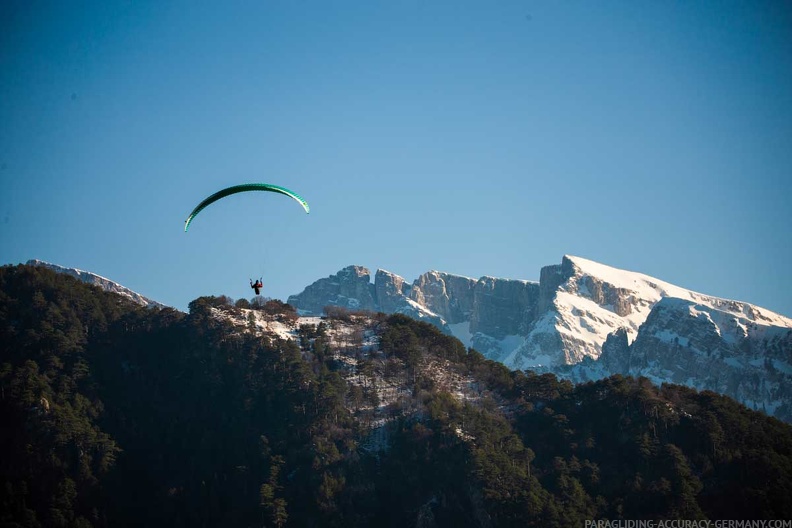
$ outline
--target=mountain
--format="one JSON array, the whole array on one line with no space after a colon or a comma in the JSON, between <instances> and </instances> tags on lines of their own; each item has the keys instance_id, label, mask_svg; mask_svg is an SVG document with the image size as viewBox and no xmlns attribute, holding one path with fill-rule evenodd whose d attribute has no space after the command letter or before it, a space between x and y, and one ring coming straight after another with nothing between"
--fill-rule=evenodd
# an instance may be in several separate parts
<instances>
[{"instance_id":1,"label":"mountain","mask_svg":"<svg viewBox=\"0 0 792 528\"><path fill-rule=\"evenodd\" d=\"M410 284L401 277L385 270L377 270L373 284L369 270L360 266L350 266L327 278L316 281L301 293L288 298L287 302L305 314L322 314L327 306L405 314L419 320L430 322L469 345L473 345L491 357L501 353L500 347L514 345L514 337L525 331L534 314L540 295L540 285L536 282L485 277L474 279L437 271L427 272Z\"/></svg>"},{"instance_id":2,"label":"mountain","mask_svg":"<svg viewBox=\"0 0 792 528\"><path fill-rule=\"evenodd\" d=\"M539 282L483 277L478 280L436 271L423 274L411 284L397 275L378 269L372 285L368 269L353 265L330 277L318 280L301 293L289 297L289 303L306 313L320 314L327 305L400 313L432 323L491 358L513 369L535 369L579 381L599 379L615 374L644 375L658 383L675 382L699 389L711 389L792 422L792 319L750 304L704 295L640 273L622 270L575 256L563 256L561 264L542 267Z\"/></svg>"},{"instance_id":3,"label":"mountain","mask_svg":"<svg viewBox=\"0 0 792 528\"><path fill-rule=\"evenodd\" d=\"M792 427L711 392L700 392L677 385L654 386L648 379L618 376L576 386L551 375L512 370L469 349L436 327L400 314L388 315L334 308L324 317L300 316L292 306L278 301L236 302L224 296L195 298L186 314L169 308L148 308L41 266L0 266L0 522L4 526L259 526L578 527L593 519L787 519L792 517ZM448 303L448 313L464 314L468 308Z\"/></svg>"},{"instance_id":4,"label":"mountain","mask_svg":"<svg viewBox=\"0 0 792 528\"><path fill-rule=\"evenodd\" d=\"M683 299L667 297L655 304L632 344L626 331L621 329L608 336L598 361L585 360L577 364L548 369L565 378L577 382L600 379L615 374L646 377L657 383L677 383L701 390L708 390L727 395L752 408L761 410L788 422L792 422L792 334L787 326L769 323L766 319L740 313L739 309L723 309Z\"/></svg>"},{"instance_id":5,"label":"mountain","mask_svg":"<svg viewBox=\"0 0 792 528\"><path fill-rule=\"evenodd\" d=\"M83 282L97 286L106 291L120 295L142 306L150 308L158 307L162 309L165 305L147 298L111 280L92 273L74 268L69 268L35 259L27 261L28 266L37 266L46 268L56 272L72 276Z\"/></svg>"},{"instance_id":6,"label":"mountain","mask_svg":"<svg viewBox=\"0 0 792 528\"><path fill-rule=\"evenodd\" d=\"M792 319L746 303L722 299L693 292L643 274L617 269L577 257L565 256L560 266L549 266L542 269L542 286L549 303L541 309L539 316L532 324L523 344L503 358L504 363L516 369L540 365L576 364L586 357L599 358L607 335L624 328L629 342L636 340L641 326L661 299L672 298L685 300L719 314L721 325L716 329L717 333L727 332L732 343L739 339L759 337L744 331L740 334L736 331L754 325L767 328L792 329Z\"/></svg>"}]
</instances>

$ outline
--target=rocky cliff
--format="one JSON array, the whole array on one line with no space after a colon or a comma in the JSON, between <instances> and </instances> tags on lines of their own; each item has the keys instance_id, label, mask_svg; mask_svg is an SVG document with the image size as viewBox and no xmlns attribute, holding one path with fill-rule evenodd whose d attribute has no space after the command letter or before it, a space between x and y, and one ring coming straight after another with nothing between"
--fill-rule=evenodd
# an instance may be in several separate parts
<instances>
[{"instance_id":1,"label":"rocky cliff","mask_svg":"<svg viewBox=\"0 0 792 528\"><path fill-rule=\"evenodd\" d=\"M348 266L334 275L316 281L305 289L301 294L290 296L287 302L302 312L309 314L321 314L326 306L338 306L343 308L376 311L378 307L374 299L376 294L375 289L371 282L369 270L361 266Z\"/></svg>"},{"instance_id":2,"label":"rocky cliff","mask_svg":"<svg viewBox=\"0 0 792 528\"><path fill-rule=\"evenodd\" d=\"M687 290L643 274L617 269L578 257L564 256L560 266L550 266L542 269L539 290L539 298L536 311L522 344L502 359L511 368L521 368L575 364L587 358L598 359L607 336L623 328L630 343L634 341L653 308L663 298L678 298L718 310L744 314L745 321L784 328L792 328L792 320L747 303L722 299Z\"/></svg>"},{"instance_id":3,"label":"rocky cliff","mask_svg":"<svg viewBox=\"0 0 792 528\"><path fill-rule=\"evenodd\" d=\"M378 269L373 285L367 269L353 266L308 287L303 293L290 297L289 302L304 311L318 314L328 304L394 313L400 312L435 324L486 355L516 369L528 368L553 373L579 382L618 374L646 376L658 383L673 382L727 394L752 407L792 421L792 320L748 303L727 300L694 292L639 273L617 269L578 257L564 256L560 264L542 267L539 282L488 277L474 279L432 270L422 275L411 284L395 274Z\"/></svg>"},{"instance_id":4,"label":"rocky cliff","mask_svg":"<svg viewBox=\"0 0 792 528\"><path fill-rule=\"evenodd\" d=\"M792 423L792 329L751 315L741 303L725 303L718 307L699 304L688 300L668 297L661 300L653 308L631 345L628 341L626 329L620 329L607 337L600 358L546 370L576 382L595 380L614 374L646 377L658 384L668 382L724 394L750 407Z\"/></svg>"},{"instance_id":5,"label":"rocky cliff","mask_svg":"<svg viewBox=\"0 0 792 528\"><path fill-rule=\"evenodd\" d=\"M744 311L741 305L707 306L680 299L666 298L657 304L640 330L634 343L621 353L626 355L626 360L619 361L622 374L646 376L657 382L668 381L728 395L750 407L760 409L788 421L792 421L792 329L775 325Z\"/></svg>"},{"instance_id":6,"label":"rocky cliff","mask_svg":"<svg viewBox=\"0 0 792 528\"><path fill-rule=\"evenodd\" d=\"M473 279L436 271L431 271L422 275L413 283L409 297L417 303L427 308L441 317L449 324L454 324L470 320L474 302L474 287L477 282Z\"/></svg>"},{"instance_id":7,"label":"rocky cliff","mask_svg":"<svg viewBox=\"0 0 792 528\"><path fill-rule=\"evenodd\" d=\"M313 283L300 294L290 296L288 302L305 314L321 314L325 306L340 306L353 309L364 309L392 313L403 313L435 324L449 333L471 334L464 339L468 345L476 338L486 350L496 346L489 341L496 343L510 335L516 335L525 329L534 312L539 293L538 284L533 282L486 277L475 279L432 270L423 274L410 284L402 277L381 269L375 273L374 284L370 284L370 271L361 266L349 266L336 274Z\"/></svg>"}]
</instances>

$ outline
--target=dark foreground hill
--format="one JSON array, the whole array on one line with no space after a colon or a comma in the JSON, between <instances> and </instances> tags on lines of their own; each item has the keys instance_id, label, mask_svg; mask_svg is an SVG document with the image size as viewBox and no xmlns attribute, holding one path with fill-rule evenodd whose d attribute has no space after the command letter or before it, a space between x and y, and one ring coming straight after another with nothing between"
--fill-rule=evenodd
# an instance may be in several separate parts
<instances>
[{"instance_id":1,"label":"dark foreground hill","mask_svg":"<svg viewBox=\"0 0 792 528\"><path fill-rule=\"evenodd\" d=\"M432 326L408 318L334 310L322 322L299 319L291 307L278 302L230 305L226 298L203 297L192 302L189 315L169 309L145 309L118 296L40 267L0 267L0 526L583 526L586 519L790 519L792 510L792 427L713 393L618 376L576 387L549 375L514 372L461 345Z\"/></svg>"}]
</instances>

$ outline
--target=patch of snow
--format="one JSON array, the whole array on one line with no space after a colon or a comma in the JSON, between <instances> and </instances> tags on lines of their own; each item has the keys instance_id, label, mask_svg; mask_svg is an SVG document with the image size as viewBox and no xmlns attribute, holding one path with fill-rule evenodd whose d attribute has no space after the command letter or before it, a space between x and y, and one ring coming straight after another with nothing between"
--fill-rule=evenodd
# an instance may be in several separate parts
<instances>
[{"instance_id":1,"label":"patch of snow","mask_svg":"<svg viewBox=\"0 0 792 528\"><path fill-rule=\"evenodd\" d=\"M292 340L297 339L297 331L295 327L288 325L281 321L273 320L269 320L261 311L250 309L240 309L228 310L212 307L211 312L216 318L230 322L238 327L249 328L251 322L256 333L267 333L272 334L284 340Z\"/></svg>"},{"instance_id":2,"label":"patch of snow","mask_svg":"<svg viewBox=\"0 0 792 528\"><path fill-rule=\"evenodd\" d=\"M607 336L618 328L626 327L628 339L630 343L637 334L638 328L635 324L625 325L625 319L589 299L583 298L573 294L561 291L556 295L555 304L556 309L563 320L556 324L556 328L559 332L568 334L578 341L586 342L594 348L600 348Z\"/></svg>"},{"instance_id":3,"label":"patch of snow","mask_svg":"<svg viewBox=\"0 0 792 528\"><path fill-rule=\"evenodd\" d=\"M323 319L321 316L316 316L311 315L307 316L301 316L298 320L298 325L306 325L317 326L321 323Z\"/></svg>"},{"instance_id":4,"label":"patch of snow","mask_svg":"<svg viewBox=\"0 0 792 528\"><path fill-rule=\"evenodd\" d=\"M511 355L516 350L522 346L525 342L525 338L518 335L508 335L501 339L497 339L481 332L476 332L472 338L472 347L489 359L497 361L502 361L504 357Z\"/></svg>"},{"instance_id":5,"label":"patch of snow","mask_svg":"<svg viewBox=\"0 0 792 528\"><path fill-rule=\"evenodd\" d=\"M676 343L683 347L688 347L690 342L689 338L680 336L680 335L667 329L663 329L652 334L652 336L659 340L669 344L673 344Z\"/></svg>"},{"instance_id":6,"label":"patch of snow","mask_svg":"<svg viewBox=\"0 0 792 528\"><path fill-rule=\"evenodd\" d=\"M404 300L407 306L416 312L420 318L435 318L445 324L445 320L440 316L434 312L430 310L421 304L409 298L405 298ZM397 313L402 312L402 310L397 310Z\"/></svg>"},{"instance_id":7,"label":"patch of snow","mask_svg":"<svg viewBox=\"0 0 792 528\"><path fill-rule=\"evenodd\" d=\"M444 275L444 276L460 278L465 279L469 281L475 282L478 280L477 279L461 275L435 270L431 270L426 274L432 274L436 276Z\"/></svg>"},{"instance_id":8,"label":"patch of snow","mask_svg":"<svg viewBox=\"0 0 792 528\"><path fill-rule=\"evenodd\" d=\"M469 434L464 432L462 428L458 426L455 429L455 434L460 438L465 441L471 441L475 440L475 438Z\"/></svg>"},{"instance_id":9,"label":"patch of snow","mask_svg":"<svg viewBox=\"0 0 792 528\"><path fill-rule=\"evenodd\" d=\"M453 336L460 340L466 348L470 348L472 346L471 344L473 335L470 331L470 321L465 321L460 323L452 324L447 325L449 328Z\"/></svg>"},{"instance_id":10,"label":"patch of snow","mask_svg":"<svg viewBox=\"0 0 792 528\"><path fill-rule=\"evenodd\" d=\"M527 280L521 279L517 279L503 278L486 275L479 279L475 279L467 277L463 277L468 280L475 282L479 282L487 280L506 282L516 283L523 284L534 284L539 285L538 281ZM457 277L461 277L461 276L456 275Z\"/></svg>"},{"instance_id":11,"label":"patch of snow","mask_svg":"<svg viewBox=\"0 0 792 528\"><path fill-rule=\"evenodd\" d=\"M535 343L531 344L526 343L506 356L502 363L511 368L517 370L532 368L553 366L559 364L558 356L549 354L543 353L541 348Z\"/></svg>"},{"instance_id":12,"label":"patch of snow","mask_svg":"<svg viewBox=\"0 0 792 528\"><path fill-rule=\"evenodd\" d=\"M510 354L522 346L525 342L525 337L518 335L508 335L500 340L500 348L503 354Z\"/></svg>"}]
</instances>

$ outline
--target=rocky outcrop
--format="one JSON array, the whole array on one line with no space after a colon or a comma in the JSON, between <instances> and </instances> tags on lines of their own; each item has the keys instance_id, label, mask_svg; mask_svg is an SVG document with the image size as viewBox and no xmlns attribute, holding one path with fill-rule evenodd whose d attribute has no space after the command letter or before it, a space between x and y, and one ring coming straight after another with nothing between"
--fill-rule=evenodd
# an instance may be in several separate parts
<instances>
[{"instance_id":1,"label":"rocky outcrop","mask_svg":"<svg viewBox=\"0 0 792 528\"><path fill-rule=\"evenodd\" d=\"M710 390L727 395L753 408L763 410L782 419L792 421L790 406L792 402L792 329L763 324L746 315L743 310L731 311L679 299L667 298L656 304L629 350L629 368L623 373L631 375L642 375L659 382L664 381L687 385L702 390Z\"/></svg>"},{"instance_id":2,"label":"rocky outcrop","mask_svg":"<svg viewBox=\"0 0 792 528\"><path fill-rule=\"evenodd\" d=\"M629 371L630 367L630 359L628 335L626 329L620 328L613 333L608 335L605 342L602 347L602 353L599 359L600 365L609 373L623 373Z\"/></svg>"},{"instance_id":3,"label":"rocky outcrop","mask_svg":"<svg viewBox=\"0 0 792 528\"><path fill-rule=\"evenodd\" d=\"M357 310L377 310L374 287L371 283L369 270L364 267L352 265L343 269L336 274L316 281L305 289L301 294L290 296L287 302L304 313L322 314L325 306L337 306Z\"/></svg>"},{"instance_id":4,"label":"rocky outcrop","mask_svg":"<svg viewBox=\"0 0 792 528\"><path fill-rule=\"evenodd\" d=\"M752 408L792 423L792 328L783 326L766 313L757 314L735 302L719 302L712 305L667 296L655 304L632 344L628 343L626 329L620 329L607 337L599 360L548 369L561 377L580 382L617 374L646 377L657 383L675 383L701 390L709 390L726 395Z\"/></svg>"},{"instance_id":5,"label":"rocky outcrop","mask_svg":"<svg viewBox=\"0 0 792 528\"><path fill-rule=\"evenodd\" d=\"M473 289L473 302L469 317L471 333L482 333L500 340L509 335L524 335L528 326L535 316L536 307L540 296L540 285L535 282L517 280L499 279L491 277L483 277L476 282Z\"/></svg>"},{"instance_id":6,"label":"rocky outcrop","mask_svg":"<svg viewBox=\"0 0 792 528\"><path fill-rule=\"evenodd\" d=\"M373 285L369 283L370 275L367 269L359 266L348 266L335 275L316 281L299 294L290 296L288 302L305 313L321 314L324 307L329 305L391 313L402 313L431 322L444 329L448 325L469 324L469 331L498 341L509 335L516 335L524 332L534 315L539 296L539 284L528 281L484 277L479 280L437 271L432 271L422 274L411 285L396 274L380 269L376 272Z\"/></svg>"},{"instance_id":7,"label":"rocky outcrop","mask_svg":"<svg viewBox=\"0 0 792 528\"><path fill-rule=\"evenodd\" d=\"M557 291L562 284L571 277L571 270L570 266L564 266L568 260L565 256L562 260L562 265L553 265L542 267L540 271L539 292L539 296L536 309L538 313L544 313L552 307Z\"/></svg>"},{"instance_id":8,"label":"rocky outcrop","mask_svg":"<svg viewBox=\"0 0 792 528\"><path fill-rule=\"evenodd\" d=\"M402 277L384 270L378 269L375 275L375 298L378 311L386 313L393 313L405 306L405 299L409 294L410 290L410 286Z\"/></svg>"},{"instance_id":9,"label":"rocky outcrop","mask_svg":"<svg viewBox=\"0 0 792 528\"><path fill-rule=\"evenodd\" d=\"M474 287L477 282L473 279L436 271L431 271L420 276L413 284L410 294L410 298L417 303L424 306L444 319L447 323L452 324L470 320L474 299Z\"/></svg>"},{"instance_id":10,"label":"rocky outcrop","mask_svg":"<svg viewBox=\"0 0 792 528\"><path fill-rule=\"evenodd\" d=\"M424 272L411 285L398 275L381 269L376 272L373 286L370 282L368 269L357 266L349 266L335 275L316 281L299 294L290 296L288 302L304 313L321 314L325 306L329 305L391 313L402 313L433 324L450 333L450 325L461 325L471 337L465 341L469 345L475 342L477 346L494 357L502 353L502 339L524 332L535 312L539 296L539 284L528 281L484 277L479 280L437 271Z\"/></svg>"},{"instance_id":11,"label":"rocky outcrop","mask_svg":"<svg viewBox=\"0 0 792 528\"><path fill-rule=\"evenodd\" d=\"M623 317L629 315L632 311L632 300L631 291L625 288L620 288L591 276L583 276L576 284L577 288L576 293L582 297L590 299L598 305L609 309L618 315Z\"/></svg>"}]
</instances>

